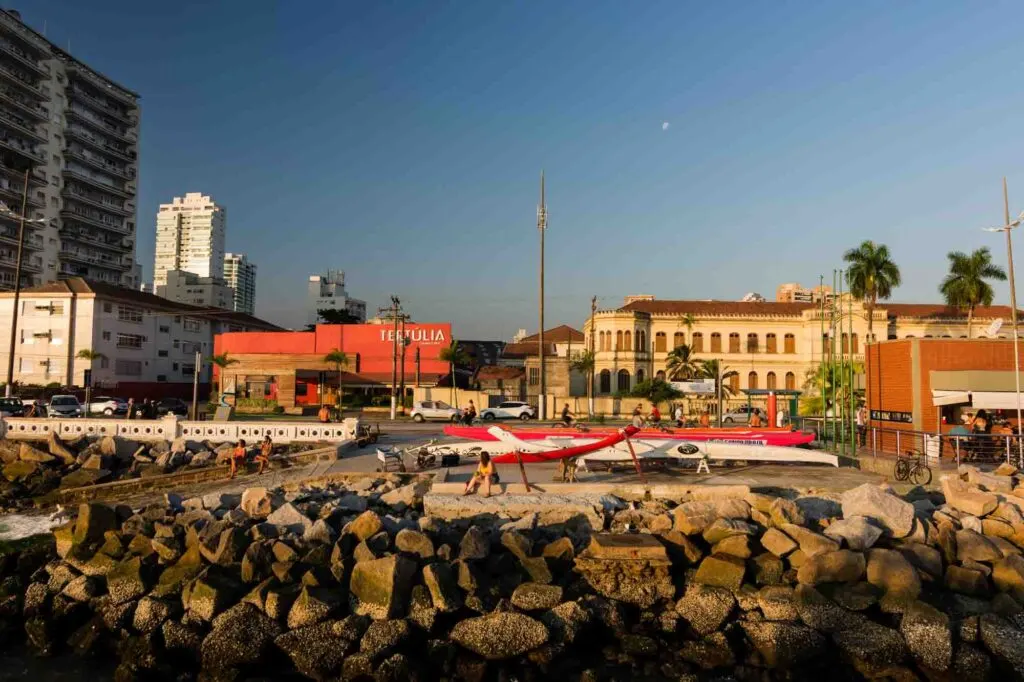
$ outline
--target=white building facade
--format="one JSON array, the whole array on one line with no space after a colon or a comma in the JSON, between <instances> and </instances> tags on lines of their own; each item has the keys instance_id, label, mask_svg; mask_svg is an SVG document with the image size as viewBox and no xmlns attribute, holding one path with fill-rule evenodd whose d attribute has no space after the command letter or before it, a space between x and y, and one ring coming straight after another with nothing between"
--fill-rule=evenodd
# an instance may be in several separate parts
<instances>
[{"instance_id":1,"label":"white building facade","mask_svg":"<svg viewBox=\"0 0 1024 682\"><path fill-rule=\"evenodd\" d=\"M26 217L37 222L26 223L21 278L23 286L77 276L116 285L138 286L135 253L139 115L138 95L99 74L23 23L16 11L0 11L0 201L18 213L24 200ZM0 214L0 289L14 288L18 242L18 220Z\"/></svg>"},{"instance_id":2,"label":"white building facade","mask_svg":"<svg viewBox=\"0 0 1024 682\"><path fill-rule=\"evenodd\" d=\"M228 310L233 310L234 298L234 292L227 284L225 280L209 277L201 277L192 273L179 270L172 270L165 273L166 284L159 284L154 287L156 295L176 302L203 307L213 307Z\"/></svg>"},{"instance_id":3,"label":"white building facade","mask_svg":"<svg viewBox=\"0 0 1024 682\"><path fill-rule=\"evenodd\" d=\"M23 290L19 302L15 351L14 381L25 384L84 386L84 371L91 368L94 387L113 389L118 387L130 393L130 387L151 384L191 384L196 367L196 352L200 353L200 383L209 382L211 375L208 361L213 348L213 335L229 331L265 331L279 329L269 323L231 311L197 307L173 302L135 290L73 278ZM0 291L0 337L9 339L14 293ZM101 354L91 360L78 357L82 349ZM5 368L9 355L5 346L2 360Z\"/></svg>"},{"instance_id":4,"label":"white building facade","mask_svg":"<svg viewBox=\"0 0 1024 682\"><path fill-rule=\"evenodd\" d=\"M322 275L313 275L309 276L308 291L309 308L306 319L310 323L316 323L319 310L326 309L345 310L360 323L366 322L366 302L361 300L349 297L345 289L345 278L344 271L338 270L330 270Z\"/></svg>"},{"instance_id":5,"label":"white building facade","mask_svg":"<svg viewBox=\"0 0 1024 682\"><path fill-rule=\"evenodd\" d=\"M255 313L256 279L257 266L253 263L249 262L245 254L226 253L224 257L224 275L226 283L233 291L233 310L251 315Z\"/></svg>"},{"instance_id":6,"label":"white building facade","mask_svg":"<svg viewBox=\"0 0 1024 682\"><path fill-rule=\"evenodd\" d=\"M225 253L226 209L216 204L209 196L198 193L186 193L185 197L175 197L170 204L161 204L157 216L154 268L154 286L166 284L167 273L172 270L181 270L203 277L222 278Z\"/></svg>"}]
</instances>

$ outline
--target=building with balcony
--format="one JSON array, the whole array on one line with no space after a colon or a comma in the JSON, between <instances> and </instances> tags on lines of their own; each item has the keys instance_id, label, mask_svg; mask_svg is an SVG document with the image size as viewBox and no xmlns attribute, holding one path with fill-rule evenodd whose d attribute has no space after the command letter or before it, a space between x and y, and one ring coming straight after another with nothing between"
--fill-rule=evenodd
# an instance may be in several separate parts
<instances>
[{"instance_id":1,"label":"building with balcony","mask_svg":"<svg viewBox=\"0 0 1024 682\"><path fill-rule=\"evenodd\" d=\"M801 303L819 302L824 297L827 299L832 295L832 287L825 285L818 286L811 288L804 287L798 283L785 283L779 285L776 290L776 302Z\"/></svg>"},{"instance_id":2,"label":"building with balcony","mask_svg":"<svg viewBox=\"0 0 1024 682\"><path fill-rule=\"evenodd\" d=\"M349 297L345 289L345 280L344 271L338 270L329 270L324 275L310 275L308 285L308 303L307 322L314 325L318 319L318 311L324 309L331 309L346 310L357 322L366 322L366 302Z\"/></svg>"},{"instance_id":3,"label":"building with balcony","mask_svg":"<svg viewBox=\"0 0 1024 682\"><path fill-rule=\"evenodd\" d=\"M253 263L249 262L245 254L226 253L224 257L224 277L227 284L233 291L233 310L252 315L255 311L256 274L257 266Z\"/></svg>"},{"instance_id":4,"label":"building with balcony","mask_svg":"<svg viewBox=\"0 0 1024 682\"><path fill-rule=\"evenodd\" d=\"M224 279L209 277L201 277L193 273L179 270L172 270L165 273L165 283L154 285L154 293L158 296L181 303L203 307L212 307L233 310L234 300L234 291L229 287Z\"/></svg>"},{"instance_id":5,"label":"building with balcony","mask_svg":"<svg viewBox=\"0 0 1024 682\"><path fill-rule=\"evenodd\" d=\"M79 276L116 285L137 286L138 271L135 267L135 240L139 111L138 96L92 69L23 23L17 11L0 11L0 201L18 213L24 201L26 217L44 221L27 223L21 282L25 286L56 279ZM0 290L14 287L16 258L0 256ZM18 225L16 220L0 214L0 235L15 233L15 249ZM1 248L11 245L6 237L0 237Z\"/></svg>"},{"instance_id":6,"label":"building with balcony","mask_svg":"<svg viewBox=\"0 0 1024 682\"><path fill-rule=\"evenodd\" d=\"M724 370L737 372L725 383L735 392L747 389L802 389L809 373L833 350L863 362L866 343L873 341L868 329L868 316L863 303L844 296L834 308L811 302L755 302L630 299L620 309L600 310L585 323L586 347L595 349L594 395L603 396L628 392L646 378L667 378L670 351L685 343L698 360L717 359ZM908 304L881 302L873 310L873 336L877 341L910 338L967 338L967 313L941 304ZM1010 320L1009 306L988 306L975 309L972 336L977 337L996 319ZM833 314L842 328L832 336L828 335ZM1005 338L1010 332L1004 327L996 336Z\"/></svg>"},{"instance_id":7,"label":"building with balcony","mask_svg":"<svg viewBox=\"0 0 1024 682\"><path fill-rule=\"evenodd\" d=\"M171 203L160 205L157 216L154 273L154 286L166 284L167 272L174 270L190 272L200 277L222 279L225 253L226 219L226 208L215 203L209 196L196 192L191 192L182 197L174 197Z\"/></svg>"},{"instance_id":8,"label":"building with balcony","mask_svg":"<svg viewBox=\"0 0 1024 682\"><path fill-rule=\"evenodd\" d=\"M23 384L84 386L84 371L91 368L93 385L113 394L139 398L169 396L190 397L198 353L208 361L216 334L246 331L277 331L279 327L247 315L228 310L182 304L130 288L75 277L21 290L18 306L14 380ZM0 291L0 334L9 339L14 293ZM209 384L211 374L208 362L200 361L200 384ZM84 360L77 355L85 349L101 354L92 360ZM5 346L2 361L6 365L8 354Z\"/></svg>"}]
</instances>

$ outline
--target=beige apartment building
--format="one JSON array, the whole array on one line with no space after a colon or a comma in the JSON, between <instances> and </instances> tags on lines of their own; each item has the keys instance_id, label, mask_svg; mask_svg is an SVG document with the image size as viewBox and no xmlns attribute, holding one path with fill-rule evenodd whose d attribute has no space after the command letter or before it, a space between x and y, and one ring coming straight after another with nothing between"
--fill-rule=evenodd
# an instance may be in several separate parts
<instances>
[{"instance_id":1,"label":"beige apartment building","mask_svg":"<svg viewBox=\"0 0 1024 682\"><path fill-rule=\"evenodd\" d=\"M730 381L732 389L802 389L809 372L819 364L825 346L821 327L829 328L829 310L823 320L819 302L757 302L658 300L651 296L630 296L621 308L598 311L584 326L587 347L595 349L595 396L606 396L627 391L646 378L665 377L668 354L676 345L689 344L698 359L718 359L724 371L734 370L739 374ZM966 314L941 304L913 304L879 303L873 312L875 339L915 338L962 338L967 336ZM869 326L862 302L843 297L839 314L843 331L837 339L844 351L862 362ZM1004 306L976 308L971 336L986 336L986 329L996 318L1008 321L995 335L1003 338L1009 334L1010 307Z\"/></svg>"}]
</instances>

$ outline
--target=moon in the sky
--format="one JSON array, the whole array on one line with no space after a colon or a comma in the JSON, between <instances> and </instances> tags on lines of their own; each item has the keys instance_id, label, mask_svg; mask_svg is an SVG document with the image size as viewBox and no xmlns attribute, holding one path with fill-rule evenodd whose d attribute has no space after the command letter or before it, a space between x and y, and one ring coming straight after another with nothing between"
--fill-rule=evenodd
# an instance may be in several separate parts
<instances>
[{"instance_id":1,"label":"moon in the sky","mask_svg":"<svg viewBox=\"0 0 1024 682\"><path fill-rule=\"evenodd\" d=\"M662 130L664 131L669 129L670 125L669 121L664 121L661 126Z\"/></svg>"}]
</instances>

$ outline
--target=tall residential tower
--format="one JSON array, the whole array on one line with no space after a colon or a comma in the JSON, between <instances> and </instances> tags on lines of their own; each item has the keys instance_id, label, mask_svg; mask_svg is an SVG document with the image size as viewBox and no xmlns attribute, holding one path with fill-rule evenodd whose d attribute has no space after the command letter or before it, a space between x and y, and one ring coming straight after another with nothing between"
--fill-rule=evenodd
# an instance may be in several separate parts
<instances>
[{"instance_id":1,"label":"tall residential tower","mask_svg":"<svg viewBox=\"0 0 1024 682\"><path fill-rule=\"evenodd\" d=\"M0 11L0 200L11 212L0 210L0 288L14 287L18 245L18 221L12 214L21 213L24 195L25 217L42 222L26 223L21 277L23 286L76 276L118 285L138 287L138 269L135 260L136 205L139 114L138 95L93 70L23 23L16 10Z\"/></svg>"},{"instance_id":2,"label":"tall residential tower","mask_svg":"<svg viewBox=\"0 0 1024 682\"><path fill-rule=\"evenodd\" d=\"M184 198L174 197L171 204L161 204L158 211L154 271L154 286L167 285L167 271L180 270L200 276L222 279L225 253L226 209L218 205L208 196L198 193L186 193Z\"/></svg>"},{"instance_id":3,"label":"tall residential tower","mask_svg":"<svg viewBox=\"0 0 1024 682\"><path fill-rule=\"evenodd\" d=\"M234 290L233 307L235 311L254 315L255 305L256 275L257 266L249 261L245 254L226 253L224 257L224 276L228 286Z\"/></svg>"}]
</instances>

